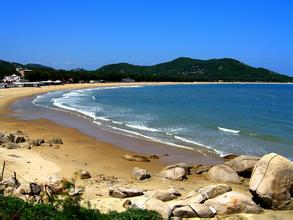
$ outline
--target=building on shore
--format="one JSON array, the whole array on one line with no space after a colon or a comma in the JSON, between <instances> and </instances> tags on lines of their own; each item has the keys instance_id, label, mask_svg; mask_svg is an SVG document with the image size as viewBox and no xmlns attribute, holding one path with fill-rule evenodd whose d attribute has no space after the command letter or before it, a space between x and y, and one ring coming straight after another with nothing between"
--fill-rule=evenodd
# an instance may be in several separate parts
<instances>
[{"instance_id":1,"label":"building on shore","mask_svg":"<svg viewBox=\"0 0 293 220\"><path fill-rule=\"evenodd\" d=\"M135 82L136 81L130 78L124 78L120 81L122 82L131 83L131 82Z\"/></svg>"}]
</instances>

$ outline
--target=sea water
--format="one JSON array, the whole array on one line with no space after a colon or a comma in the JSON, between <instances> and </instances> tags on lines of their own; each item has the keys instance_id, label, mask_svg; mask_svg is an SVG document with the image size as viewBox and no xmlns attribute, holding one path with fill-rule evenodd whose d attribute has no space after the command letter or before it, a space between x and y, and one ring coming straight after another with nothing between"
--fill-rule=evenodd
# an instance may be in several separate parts
<instances>
[{"instance_id":1,"label":"sea water","mask_svg":"<svg viewBox=\"0 0 293 220\"><path fill-rule=\"evenodd\" d=\"M37 97L32 101L36 105L48 108L77 112L85 116L99 127L124 135L147 139L167 144L176 147L203 149L215 151L222 155L231 153L236 154L262 155L269 152L275 152L293 159L293 85L287 84L212 84L206 85L194 84L192 85L135 86L102 87L86 89L51 92Z\"/></svg>"}]
</instances>

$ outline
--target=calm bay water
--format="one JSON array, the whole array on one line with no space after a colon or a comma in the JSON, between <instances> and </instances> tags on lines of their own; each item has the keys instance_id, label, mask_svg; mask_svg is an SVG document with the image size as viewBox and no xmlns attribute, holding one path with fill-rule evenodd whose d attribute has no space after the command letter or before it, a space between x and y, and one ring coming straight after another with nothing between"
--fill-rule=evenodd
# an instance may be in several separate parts
<instances>
[{"instance_id":1,"label":"calm bay water","mask_svg":"<svg viewBox=\"0 0 293 220\"><path fill-rule=\"evenodd\" d=\"M258 85L230 84L232 85L180 85L158 86L111 87L77 90L53 92L38 96L33 102L35 105L56 109L65 109L83 114L99 126L109 130L131 136L149 139L178 147L183 147L214 150L221 154L230 153L260 155L269 152L276 152L292 159L293 155L293 85L282 84Z\"/></svg>"}]
</instances>

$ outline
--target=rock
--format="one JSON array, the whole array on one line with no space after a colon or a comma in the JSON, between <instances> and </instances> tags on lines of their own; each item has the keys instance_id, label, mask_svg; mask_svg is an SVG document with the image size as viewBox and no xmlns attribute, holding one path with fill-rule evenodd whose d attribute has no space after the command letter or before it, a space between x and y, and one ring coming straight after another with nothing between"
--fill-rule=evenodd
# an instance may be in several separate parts
<instances>
[{"instance_id":1,"label":"rock","mask_svg":"<svg viewBox=\"0 0 293 220\"><path fill-rule=\"evenodd\" d=\"M239 156L240 155L231 154L229 154L222 157L225 161L227 161L232 160L233 159Z\"/></svg>"},{"instance_id":2,"label":"rock","mask_svg":"<svg viewBox=\"0 0 293 220\"><path fill-rule=\"evenodd\" d=\"M231 186L224 184L219 184L215 185L209 185L205 187L199 188L197 191L198 194L204 194L208 200L209 199L210 199L218 196L227 192L232 191L232 190Z\"/></svg>"},{"instance_id":3,"label":"rock","mask_svg":"<svg viewBox=\"0 0 293 220\"><path fill-rule=\"evenodd\" d=\"M185 204L198 203L202 203L207 200L207 195L198 193L194 191L191 192L187 195L185 196L184 200Z\"/></svg>"},{"instance_id":4,"label":"rock","mask_svg":"<svg viewBox=\"0 0 293 220\"><path fill-rule=\"evenodd\" d=\"M29 142L32 146L41 146L41 144L45 143L44 139L30 139Z\"/></svg>"},{"instance_id":5,"label":"rock","mask_svg":"<svg viewBox=\"0 0 293 220\"><path fill-rule=\"evenodd\" d=\"M63 144L63 142L61 138L51 138L53 139L49 140L49 143L54 144Z\"/></svg>"},{"instance_id":6,"label":"rock","mask_svg":"<svg viewBox=\"0 0 293 220\"><path fill-rule=\"evenodd\" d=\"M163 190L159 190L149 191L144 193L145 195L146 196L153 199L158 199L164 202L167 201L169 201L175 199L179 196L181 196L181 193L176 190L177 189L172 188L171 189Z\"/></svg>"},{"instance_id":7,"label":"rock","mask_svg":"<svg viewBox=\"0 0 293 220\"><path fill-rule=\"evenodd\" d=\"M168 219L171 215L171 210L167 203L162 202L161 200L155 199L148 199L144 205L144 209L151 210L158 212L162 217L164 219Z\"/></svg>"},{"instance_id":8,"label":"rock","mask_svg":"<svg viewBox=\"0 0 293 220\"><path fill-rule=\"evenodd\" d=\"M21 143L26 141L25 137L23 136L25 135L16 135L14 138L14 143Z\"/></svg>"},{"instance_id":9,"label":"rock","mask_svg":"<svg viewBox=\"0 0 293 220\"><path fill-rule=\"evenodd\" d=\"M211 167L211 166L202 165L200 166L195 170L195 174L201 174L208 171Z\"/></svg>"},{"instance_id":10,"label":"rock","mask_svg":"<svg viewBox=\"0 0 293 220\"><path fill-rule=\"evenodd\" d=\"M57 194L63 192L64 189L65 191L65 187L64 183L69 182L65 179L64 179L57 175L53 175L46 178L48 179L45 181L45 189L51 194Z\"/></svg>"},{"instance_id":11,"label":"rock","mask_svg":"<svg viewBox=\"0 0 293 220\"><path fill-rule=\"evenodd\" d=\"M42 186L35 183L30 183L30 193L33 195L39 195L42 190Z\"/></svg>"},{"instance_id":12,"label":"rock","mask_svg":"<svg viewBox=\"0 0 293 220\"><path fill-rule=\"evenodd\" d=\"M216 197L212 199L207 200L204 204L215 209L217 212L217 214L222 215L238 213L255 213L253 214L261 213L262 209L253 202L250 197L247 196L241 193L233 191L231 191Z\"/></svg>"},{"instance_id":13,"label":"rock","mask_svg":"<svg viewBox=\"0 0 293 220\"><path fill-rule=\"evenodd\" d=\"M166 178L167 179L181 181L185 179L187 179L187 175L189 174L189 168L190 168L187 164L183 163L179 163L177 164L171 165L166 167L162 170L160 174L162 178Z\"/></svg>"},{"instance_id":14,"label":"rock","mask_svg":"<svg viewBox=\"0 0 293 220\"><path fill-rule=\"evenodd\" d=\"M163 202L160 200L156 199L152 199L145 197L138 197L130 200L128 199L123 203L123 207L125 208L129 208L144 209L156 211L164 218L162 219L169 219L169 218L171 215L171 210L168 204Z\"/></svg>"},{"instance_id":15,"label":"rock","mask_svg":"<svg viewBox=\"0 0 293 220\"><path fill-rule=\"evenodd\" d=\"M31 190L29 184L21 184L21 188L20 186L19 191L20 194L25 195L30 194Z\"/></svg>"},{"instance_id":16,"label":"rock","mask_svg":"<svg viewBox=\"0 0 293 220\"><path fill-rule=\"evenodd\" d=\"M259 161L260 157L244 155L241 155L224 163L228 166L230 167L234 170L240 175L242 176L246 176L250 177L252 171L256 163Z\"/></svg>"},{"instance_id":17,"label":"rock","mask_svg":"<svg viewBox=\"0 0 293 220\"><path fill-rule=\"evenodd\" d=\"M174 217L187 218L192 218L196 217L205 218L211 218L215 215L215 211L207 206L203 204L196 203L192 203L192 204L184 206L175 207L172 211L172 213Z\"/></svg>"},{"instance_id":18,"label":"rock","mask_svg":"<svg viewBox=\"0 0 293 220\"><path fill-rule=\"evenodd\" d=\"M149 162L150 161L147 157L138 155L131 155L127 154L122 157L122 158L129 161L145 162Z\"/></svg>"},{"instance_id":19,"label":"rock","mask_svg":"<svg viewBox=\"0 0 293 220\"><path fill-rule=\"evenodd\" d=\"M91 176L89 172L87 171L81 171L80 176L81 179L87 179L91 178Z\"/></svg>"},{"instance_id":20,"label":"rock","mask_svg":"<svg viewBox=\"0 0 293 220\"><path fill-rule=\"evenodd\" d=\"M121 188L116 189L110 188L109 189L109 195L113 197L120 198L125 198L139 196L144 194L142 190L135 189Z\"/></svg>"},{"instance_id":21,"label":"rock","mask_svg":"<svg viewBox=\"0 0 293 220\"><path fill-rule=\"evenodd\" d=\"M8 149L15 149L19 148L19 145L15 143L9 142L5 142L7 143L2 144L2 147Z\"/></svg>"},{"instance_id":22,"label":"rock","mask_svg":"<svg viewBox=\"0 0 293 220\"><path fill-rule=\"evenodd\" d=\"M150 155L149 158L152 159L159 159L161 158L157 155Z\"/></svg>"},{"instance_id":23,"label":"rock","mask_svg":"<svg viewBox=\"0 0 293 220\"><path fill-rule=\"evenodd\" d=\"M260 203L262 207L266 208L279 209L286 209L292 207L291 201L293 180L293 163L284 157L274 153L270 153L263 156L258 162L255 166L249 184L249 189L253 196L253 199L256 203Z\"/></svg>"},{"instance_id":24,"label":"rock","mask_svg":"<svg viewBox=\"0 0 293 220\"><path fill-rule=\"evenodd\" d=\"M20 143L18 144L20 148L31 149L31 146L29 142L22 142L24 143Z\"/></svg>"},{"instance_id":25,"label":"rock","mask_svg":"<svg viewBox=\"0 0 293 220\"><path fill-rule=\"evenodd\" d=\"M151 177L150 173L146 170L136 167L134 167L132 171L132 176L138 180L142 180L147 179Z\"/></svg>"},{"instance_id":26,"label":"rock","mask_svg":"<svg viewBox=\"0 0 293 220\"><path fill-rule=\"evenodd\" d=\"M5 187L9 187L18 188L20 185L19 181L13 177L10 177L10 178L6 180L3 182Z\"/></svg>"},{"instance_id":27,"label":"rock","mask_svg":"<svg viewBox=\"0 0 293 220\"><path fill-rule=\"evenodd\" d=\"M215 181L216 182L233 183L240 183L241 181L241 180L238 174L231 168L225 165L216 165L209 170L206 176L207 180Z\"/></svg>"},{"instance_id":28,"label":"rock","mask_svg":"<svg viewBox=\"0 0 293 220\"><path fill-rule=\"evenodd\" d=\"M68 194L71 196L81 195L84 191L84 188L80 187L78 188L70 188Z\"/></svg>"}]
</instances>

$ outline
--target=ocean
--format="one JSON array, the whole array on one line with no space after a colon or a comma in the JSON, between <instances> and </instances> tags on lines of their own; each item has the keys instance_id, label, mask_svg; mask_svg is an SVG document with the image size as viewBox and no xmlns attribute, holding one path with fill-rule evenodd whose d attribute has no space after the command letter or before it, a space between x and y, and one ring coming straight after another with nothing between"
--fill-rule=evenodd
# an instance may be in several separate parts
<instances>
[{"instance_id":1,"label":"ocean","mask_svg":"<svg viewBox=\"0 0 293 220\"><path fill-rule=\"evenodd\" d=\"M100 128L120 134L167 144L173 147L197 149L201 150L214 151L221 155L232 154L262 155L271 152L275 152L291 159L293 158L293 85L287 84L195 84L193 85L132 86L110 87L100 87L92 89L86 89L52 92L35 97L32 101L35 105L60 111L70 111L86 116L86 120L90 120Z\"/></svg>"}]
</instances>

